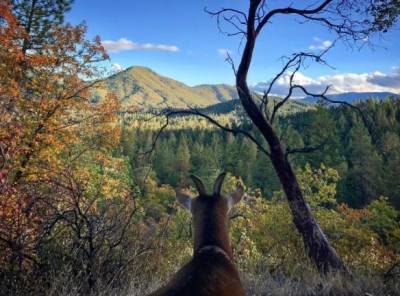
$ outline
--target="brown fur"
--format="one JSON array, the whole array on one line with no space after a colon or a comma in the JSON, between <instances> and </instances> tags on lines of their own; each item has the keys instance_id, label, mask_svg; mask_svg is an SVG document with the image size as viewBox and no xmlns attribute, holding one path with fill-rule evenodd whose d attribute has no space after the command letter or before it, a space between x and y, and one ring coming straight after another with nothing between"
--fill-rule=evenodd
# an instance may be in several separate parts
<instances>
[{"instance_id":1,"label":"brown fur","mask_svg":"<svg viewBox=\"0 0 400 296\"><path fill-rule=\"evenodd\" d=\"M192 259L175 274L167 285L149 295L150 296L208 296L212 295L227 296L244 296L245 293L240 281L239 274L233 262L232 250L229 243L228 226L229 203L227 198L221 197L219 193L214 193L212 196L202 195L191 200L191 211L193 216L194 236L194 254Z\"/></svg>"}]
</instances>

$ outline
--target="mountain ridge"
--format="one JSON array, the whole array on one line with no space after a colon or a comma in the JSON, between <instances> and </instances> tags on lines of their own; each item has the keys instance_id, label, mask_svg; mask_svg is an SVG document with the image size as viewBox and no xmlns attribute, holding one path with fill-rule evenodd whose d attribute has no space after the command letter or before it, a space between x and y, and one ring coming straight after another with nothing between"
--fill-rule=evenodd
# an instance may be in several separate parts
<instances>
[{"instance_id":1,"label":"mountain ridge","mask_svg":"<svg viewBox=\"0 0 400 296\"><path fill-rule=\"evenodd\" d=\"M395 97L399 97L399 95L394 93L388 92L345 92L347 93L332 94L326 95L327 98L333 100L350 103L353 103L359 101L363 101L368 99L372 99L381 100L387 97L393 96ZM318 98L311 97L310 96L299 100L305 103L313 104L318 102Z\"/></svg>"},{"instance_id":2,"label":"mountain ridge","mask_svg":"<svg viewBox=\"0 0 400 296\"><path fill-rule=\"evenodd\" d=\"M204 84L191 87L174 79L160 75L151 69L143 66L132 66L132 67L112 75L100 81L98 86L92 93L93 101L98 101L105 96L107 92L111 92L118 96L123 104L135 107L148 108L163 108L172 106L176 108L193 107L203 107L237 98L236 88L225 84L209 85Z\"/></svg>"},{"instance_id":3,"label":"mountain ridge","mask_svg":"<svg viewBox=\"0 0 400 296\"><path fill-rule=\"evenodd\" d=\"M92 101L97 102L103 98L110 92L115 94L120 100L123 105L142 109L165 108L181 108L194 107L205 108L217 104L227 102L238 99L238 95L235 87L227 84L202 84L193 86L189 86L179 81L159 74L147 67L139 66L133 66L126 69L101 80L98 85L92 92ZM352 103L361 100L365 100L369 98L382 99L389 96L394 96L398 97L399 95L387 92L349 92L345 93L328 95L328 98L340 101ZM315 103L319 100L310 96L302 99L294 99L294 101L311 104Z\"/></svg>"}]
</instances>

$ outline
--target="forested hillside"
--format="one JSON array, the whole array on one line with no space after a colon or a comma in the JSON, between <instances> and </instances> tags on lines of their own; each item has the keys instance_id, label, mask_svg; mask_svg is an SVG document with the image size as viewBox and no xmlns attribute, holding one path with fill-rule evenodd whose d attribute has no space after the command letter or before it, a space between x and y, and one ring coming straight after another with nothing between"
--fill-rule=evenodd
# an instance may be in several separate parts
<instances>
[{"instance_id":1,"label":"forested hillside","mask_svg":"<svg viewBox=\"0 0 400 296\"><path fill-rule=\"evenodd\" d=\"M308 164L315 169L323 164L338 171L339 175L337 199L353 207L362 208L380 196L386 196L396 208L400 209L400 161L400 101L392 98L381 101L370 100L360 105L370 117L370 133L357 113L347 107L333 107L319 106L314 110L298 112L294 107L288 115L280 118L280 133L286 140L290 148L323 145L311 153L296 154L292 156L297 169L302 169ZM168 129L162 133L156 144L151 169L159 183L174 186L189 186L188 174L194 173L212 182L220 171L225 170L244 180L246 185L255 190L260 189L264 197L270 199L273 193L281 188L272 168L265 156L257 150L256 145L247 139L234 136L194 117L185 116L175 119ZM136 121L134 128L130 127L129 120L125 121L123 136L124 145L136 151L151 149L149 145L163 122L163 118L159 118L150 123L144 123L139 129ZM224 108L222 104L201 110L216 115L220 122L239 124L245 129L259 137L250 123L241 123L237 120L239 115L230 111L239 109ZM132 158L134 168L139 169L140 165ZM215 111L220 111L222 115Z\"/></svg>"},{"instance_id":2,"label":"forested hillside","mask_svg":"<svg viewBox=\"0 0 400 296\"><path fill-rule=\"evenodd\" d=\"M240 115L245 115L242 105L238 99L234 99L229 101L215 104L202 108L198 108L201 113L208 114L215 114L219 115L222 114L226 114L235 111ZM285 115L315 109L315 105L308 104L300 100L289 100L287 104L282 107L281 113ZM282 100L282 98L278 97L274 97L273 99L271 98L268 106L270 107ZM260 101L261 96L255 93L254 96Z\"/></svg>"}]
</instances>

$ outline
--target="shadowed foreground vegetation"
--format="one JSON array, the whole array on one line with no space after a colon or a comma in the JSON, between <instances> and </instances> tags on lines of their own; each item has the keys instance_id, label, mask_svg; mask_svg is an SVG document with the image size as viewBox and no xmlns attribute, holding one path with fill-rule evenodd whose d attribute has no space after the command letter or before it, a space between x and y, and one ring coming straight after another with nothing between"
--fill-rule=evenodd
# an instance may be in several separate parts
<instances>
[{"instance_id":1,"label":"shadowed foreground vegetation","mask_svg":"<svg viewBox=\"0 0 400 296\"><path fill-rule=\"evenodd\" d=\"M251 295L363 295L367 292L373 295L398 295L398 236L399 230L398 213L384 197L376 200L364 209L352 209L343 204L337 204L335 197L336 182L339 176L335 170L322 167L314 171L308 166L299 175L308 198L319 221L341 256L354 273L355 279L343 278L337 275L332 277L320 278L305 253L300 236L296 233L285 201L281 192L276 192L272 200L268 201L259 196L248 196L242 205L238 206L232 214L231 239L237 264L240 269L245 286ZM88 238L66 237L54 238L53 242L43 247L43 253L35 255L46 267L44 271L46 276L39 277L35 268L25 271L23 280L29 285L26 290L19 286L21 296L25 293L59 295L79 295L88 291L88 284L95 280L90 290L96 295L143 295L161 285L185 262L190 258L192 250L190 219L190 215L174 203L174 193L171 187L164 185L160 187L150 181L146 183L147 194L137 199L137 211L127 234L121 245L127 247L123 253L113 252L109 254L109 245L102 243L102 227L97 227L94 236L95 256L90 260L86 257L90 250ZM224 190L229 192L236 183L236 177L229 177ZM89 276L85 271L88 261L93 263ZM108 233L108 240L113 243L117 238L112 233ZM86 216L91 221L96 216L92 213ZM68 246L68 241L82 247ZM311 184L305 184L304 180L314 180ZM108 222L104 217L102 223Z\"/></svg>"}]
</instances>

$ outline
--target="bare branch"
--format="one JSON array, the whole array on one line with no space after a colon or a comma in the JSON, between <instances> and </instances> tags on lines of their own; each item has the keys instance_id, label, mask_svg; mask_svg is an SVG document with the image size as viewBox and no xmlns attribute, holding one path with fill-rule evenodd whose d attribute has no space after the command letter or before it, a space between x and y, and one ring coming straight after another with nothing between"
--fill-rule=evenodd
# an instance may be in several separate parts
<instances>
[{"instance_id":1,"label":"bare branch","mask_svg":"<svg viewBox=\"0 0 400 296\"><path fill-rule=\"evenodd\" d=\"M271 10L262 20L258 25L256 29L256 34L258 35L267 22L268 23L271 18L275 15L280 14L295 14L299 15L304 16L315 14L320 12L330 4L334 0L326 0L323 2L318 6L312 9L297 9L290 7L283 8ZM260 0L257 1L260 2Z\"/></svg>"},{"instance_id":2,"label":"bare branch","mask_svg":"<svg viewBox=\"0 0 400 296\"><path fill-rule=\"evenodd\" d=\"M333 47L335 43L332 43L332 45L320 53L316 54L307 52L301 52L293 54L291 58L286 58L288 59L286 63L282 68L280 72L275 76L269 84L267 89L264 93L260 107L261 111L263 108L265 113L268 119L269 118L272 124L277 113L277 112L288 100L291 96L293 92L293 83L295 75L304 64L306 59L311 59L320 64L333 68L322 57ZM291 74L289 80L289 88L288 93L285 98L275 105L274 101L274 107L271 116L268 115L268 111L267 109L269 96L271 92L274 85L278 80L281 77L293 67L295 67L294 71Z\"/></svg>"},{"instance_id":3,"label":"bare branch","mask_svg":"<svg viewBox=\"0 0 400 296\"><path fill-rule=\"evenodd\" d=\"M294 77L298 71L301 65L301 59L300 59L296 68L292 73L290 76L289 83L289 91L285 98L280 101L274 106L270 121L271 121L271 125L274 122L275 116L277 112L288 100L291 97L293 89L293 83Z\"/></svg>"},{"instance_id":4,"label":"bare branch","mask_svg":"<svg viewBox=\"0 0 400 296\"><path fill-rule=\"evenodd\" d=\"M321 149L322 148L326 145L327 141L325 139L325 141L318 145L314 146L308 145L303 147L297 148L287 148L285 154L286 157L288 157L288 155L298 153L311 153Z\"/></svg>"},{"instance_id":5,"label":"bare branch","mask_svg":"<svg viewBox=\"0 0 400 296\"><path fill-rule=\"evenodd\" d=\"M147 155L151 154L154 150L156 146L158 140L163 131L168 127L169 123L169 118L167 115L166 120L166 122L162 125L153 139L152 143L149 149L143 152L139 153L141 155Z\"/></svg>"},{"instance_id":6,"label":"bare branch","mask_svg":"<svg viewBox=\"0 0 400 296\"><path fill-rule=\"evenodd\" d=\"M331 99L326 96L327 91L328 91L330 86L326 87L323 93L317 94L309 92L304 86L300 85L294 85L293 88L297 88L302 90L306 95L316 98L320 98L327 102L331 103L332 104L339 104L347 106L356 111L360 116L372 139L374 140L374 137L371 126L370 126L366 116L369 113L364 112L361 108L345 101L340 101Z\"/></svg>"},{"instance_id":7,"label":"bare branch","mask_svg":"<svg viewBox=\"0 0 400 296\"><path fill-rule=\"evenodd\" d=\"M241 27L246 25L247 21L248 21L247 16L244 12L235 9L229 8L222 8L217 11L211 11L205 6L204 11L213 17L216 17L217 21L217 26L219 30L223 33L227 34L229 36L234 36L239 35L246 36L246 33ZM234 27L235 31L229 32L223 30L221 24L221 19L228 23Z\"/></svg>"},{"instance_id":8,"label":"bare branch","mask_svg":"<svg viewBox=\"0 0 400 296\"><path fill-rule=\"evenodd\" d=\"M216 120L210 116L199 111L199 110L195 109L191 108L193 109L185 110L166 110L162 112L162 115L166 116L167 118L170 117L182 115L192 115L199 116L204 118L212 124L225 131L231 133L235 135L239 134L243 135L249 139L256 145L259 150L268 156L270 156L270 154L268 150L252 135L247 131L242 129L236 128L232 128L223 125Z\"/></svg>"},{"instance_id":9,"label":"bare branch","mask_svg":"<svg viewBox=\"0 0 400 296\"><path fill-rule=\"evenodd\" d=\"M226 54L227 56L225 60L227 61L230 66L231 66L232 70L233 71L235 76L237 75L237 73L234 62L230 54L229 53L228 51Z\"/></svg>"},{"instance_id":10,"label":"bare branch","mask_svg":"<svg viewBox=\"0 0 400 296\"><path fill-rule=\"evenodd\" d=\"M247 21L247 15L243 12L239 10L230 8L222 8L218 11L213 12L213 11L208 10L207 6L206 8L205 6L204 11L207 13L213 16L216 16L221 15L227 12L233 13L242 16L244 20L244 25Z\"/></svg>"}]
</instances>

